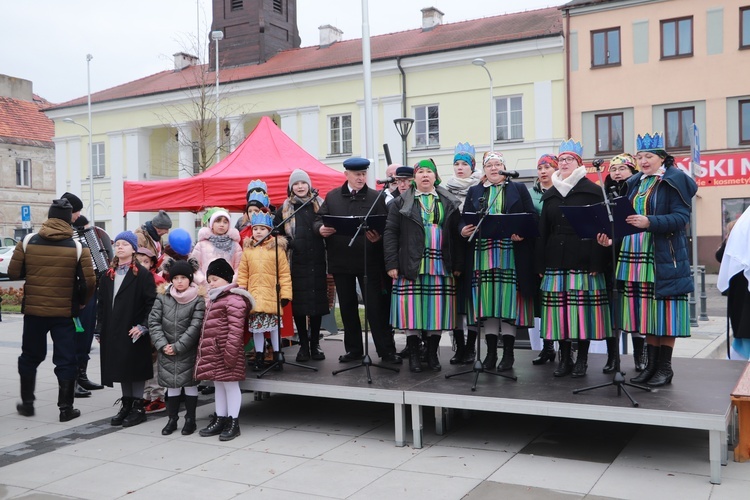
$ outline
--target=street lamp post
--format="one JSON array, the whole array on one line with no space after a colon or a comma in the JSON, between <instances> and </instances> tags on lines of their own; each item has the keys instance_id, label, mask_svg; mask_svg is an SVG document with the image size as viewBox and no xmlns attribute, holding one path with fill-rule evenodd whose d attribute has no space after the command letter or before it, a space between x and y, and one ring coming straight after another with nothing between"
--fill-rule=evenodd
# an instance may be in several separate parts
<instances>
[{"instance_id":1,"label":"street lamp post","mask_svg":"<svg viewBox=\"0 0 750 500\"><path fill-rule=\"evenodd\" d=\"M493 85L493 78L490 72L486 66L485 60L481 58L477 58L471 61L473 65L482 67L486 72L489 78L490 104L489 115L490 113L490 136L489 151L493 151L494 137L494 108Z\"/></svg>"},{"instance_id":2,"label":"street lamp post","mask_svg":"<svg viewBox=\"0 0 750 500\"><path fill-rule=\"evenodd\" d=\"M71 117L63 118L63 122L77 125L83 128L87 131L89 138L89 178L90 198L89 202L90 208L90 224L95 227L94 195L93 186L93 179L94 175L93 168L93 152L91 144L92 138L91 129L88 127L75 121ZM90 121L90 113L89 115L89 123Z\"/></svg>"},{"instance_id":3,"label":"street lamp post","mask_svg":"<svg viewBox=\"0 0 750 500\"><path fill-rule=\"evenodd\" d=\"M215 104L216 126L216 162L220 161L220 150L221 144L220 127L219 106L220 102L219 95L219 41L224 38L223 32L219 30L211 31L211 38L215 43Z\"/></svg>"},{"instance_id":4,"label":"street lamp post","mask_svg":"<svg viewBox=\"0 0 750 500\"><path fill-rule=\"evenodd\" d=\"M407 156L407 138L414 123L414 119L410 118L398 118L394 119L394 123L400 136L402 140L402 164L406 166L408 161Z\"/></svg>"}]
</instances>

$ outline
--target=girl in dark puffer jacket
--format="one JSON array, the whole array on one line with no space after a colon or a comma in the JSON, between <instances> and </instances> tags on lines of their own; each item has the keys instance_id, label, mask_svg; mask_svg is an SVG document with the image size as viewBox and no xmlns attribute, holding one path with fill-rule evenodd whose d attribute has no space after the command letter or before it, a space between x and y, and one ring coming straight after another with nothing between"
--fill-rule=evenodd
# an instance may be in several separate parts
<instances>
[{"instance_id":1,"label":"girl in dark puffer jacket","mask_svg":"<svg viewBox=\"0 0 750 500\"><path fill-rule=\"evenodd\" d=\"M226 260L219 258L210 263L207 270L209 289L202 335L199 343L195 374L196 380L209 380L214 382L215 389L215 412L208 426L198 433L203 437L219 435L221 441L231 440L240 434L238 419L241 402L240 380L245 380L244 336L247 326L248 315L255 305L251 294L231 283L235 272Z\"/></svg>"}]
</instances>

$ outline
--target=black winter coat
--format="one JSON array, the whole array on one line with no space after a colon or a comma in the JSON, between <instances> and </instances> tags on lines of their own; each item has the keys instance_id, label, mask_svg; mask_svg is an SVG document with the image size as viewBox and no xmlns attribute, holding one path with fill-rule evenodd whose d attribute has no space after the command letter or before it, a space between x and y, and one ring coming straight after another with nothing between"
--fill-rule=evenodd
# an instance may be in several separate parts
<instances>
[{"instance_id":1,"label":"black winter coat","mask_svg":"<svg viewBox=\"0 0 750 500\"><path fill-rule=\"evenodd\" d=\"M294 235L288 235L282 225L280 233L287 237L291 270L293 300L292 305L293 315L314 316L329 314L327 292L325 239L314 228L316 216L313 205L311 202L295 215ZM275 222L276 226L283 220L282 209L276 211ZM291 204L296 211L303 203L295 202Z\"/></svg>"},{"instance_id":2,"label":"black winter coat","mask_svg":"<svg viewBox=\"0 0 750 500\"><path fill-rule=\"evenodd\" d=\"M382 274L384 263L382 238L374 244L367 240L364 233L360 233L353 245L349 248L350 236L335 234L325 238L329 273L364 274L364 245L367 244L367 252L368 270ZM346 182L338 189L332 190L327 194L324 202L317 214L314 230L319 234L319 229L323 224L322 215L351 216L365 216L374 202L379 197L372 215L387 215L387 211L383 196L380 192L370 189L367 185L353 197L350 192Z\"/></svg>"},{"instance_id":3,"label":"black winter coat","mask_svg":"<svg viewBox=\"0 0 750 500\"><path fill-rule=\"evenodd\" d=\"M425 246L425 232L419 206L415 201L415 192L412 188L390 202L384 238L385 270L398 269L400 275L410 280L417 280ZM436 191L445 211L445 217L442 227L442 255L444 268L447 275L452 275L454 271L463 271L464 247L458 228L460 219L459 200L443 188L437 187Z\"/></svg>"},{"instance_id":4,"label":"black winter coat","mask_svg":"<svg viewBox=\"0 0 750 500\"><path fill-rule=\"evenodd\" d=\"M536 251L536 272L542 274L546 268L587 271L588 272L604 272L610 268L611 256L610 250L598 244L595 239L581 239L567 220L560 209L561 206L584 206L598 203L603 201L602 189L584 176L564 198L554 186L547 190L542 197L543 208L540 218L540 235Z\"/></svg>"},{"instance_id":5,"label":"black winter coat","mask_svg":"<svg viewBox=\"0 0 750 500\"><path fill-rule=\"evenodd\" d=\"M519 242L513 242L518 289L525 297L534 297L538 288L538 280L534 271L534 262L533 258L537 242L535 238L526 238ZM521 213L527 213L532 214L536 223L538 219L537 211L526 186L522 183L508 182L504 200L504 206L502 212L506 214ZM479 212L481 203L480 198L488 199L489 188L480 184L469 188L463 208L464 213L469 212ZM474 270L475 238L467 251L467 261L471 262L470 270ZM466 224L462 221L459 228L462 229Z\"/></svg>"},{"instance_id":6,"label":"black winter coat","mask_svg":"<svg viewBox=\"0 0 750 500\"><path fill-rule=\"evenodd\" d=\"M138 272L136 277L129 269L119 289L113 306L114 280L105 274L100 278L97 308L97 325L95 331L100 333L101 369L102 383L111 387L114 382L125 382L146 381L153 377L151 350L151 342L148 334L141 335L135 343L127 333L135 325L147 326L149 314L156 297L156 288L152 274L140 264L136 264Z\"/></svg>"}]
</instances>

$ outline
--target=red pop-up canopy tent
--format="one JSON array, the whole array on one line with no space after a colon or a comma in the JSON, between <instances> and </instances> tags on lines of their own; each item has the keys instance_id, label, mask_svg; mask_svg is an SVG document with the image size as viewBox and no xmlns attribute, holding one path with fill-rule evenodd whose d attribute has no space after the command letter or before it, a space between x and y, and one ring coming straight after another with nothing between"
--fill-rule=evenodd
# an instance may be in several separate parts
<instances>
[{"instance_id":1,"label":"red pop-up canopy tent","mask_svg":"<svg viewBox=\"0 0 750 500\"><path fill-rule=\"evenodd\" d=\"M267 183L270 201L279 207L287 195L288 179L293 170L298 168L307 172L322 198L330 190L344 183L344 174L323 164L309 154L280 130L270 118L264 116L250 135L226 158L202 173L190 178L146 182L124 181L124 212L139 211L184 211L197 212L209 207L219 206L234 212L243 212L246 204L246 186L252 179L260 179Z\"/></svg>"}]
</instances>

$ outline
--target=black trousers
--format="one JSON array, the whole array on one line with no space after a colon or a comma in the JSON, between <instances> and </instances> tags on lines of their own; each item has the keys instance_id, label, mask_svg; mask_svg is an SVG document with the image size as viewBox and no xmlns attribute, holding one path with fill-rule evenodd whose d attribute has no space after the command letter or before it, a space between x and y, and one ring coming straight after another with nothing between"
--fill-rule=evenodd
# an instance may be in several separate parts
<instances>
[{"instance_id":1,"label":"black trousers","mask_svg":"<svg viewBox=\"0 0 750 500\"><path fill-rule=\"evenodd\" d=\"M96 320L97 298L97 293L94 293L91 299L81 311L79 317L81 324L84 328L84 332L78 332L75 337L76 361L79 367L85 366L90 359L89 355L93 339Z\"/></svg>"},{"instance_id":2,"label":"black trousers","mask_svg":"<svg viewBox=\"0 0 750 500\"><path fill-rule=\"evenodd\" d=\"M360 319L356 287L357 280L361 289L365 291L364 276L360 274L337 273L333 275L339 302L340 311L345 333L344 342L346 352L355 355L364 355L364 348L362 338L362 327ZM384 357L395 353L395 345L393 335L389 323L389 311L383 307L383 302L380 271L371 269L368 273L367 293L367 319L378 356Z\"/></svg>"},{"instance_id":3,"label":"black trousers","mask_svg":"<svg viewBox=\"0 0 750 500\"><path fill-rule=\"evenodd\" d=\"M47 317L24 315L24 321L22 339L22 353L18 360L18 371L21 376L35 376L39 365L45 360L47 352L47 332L50 332L53 343L53 361L57 378L62 381L67 380L75 380L77 376L77 369L75 343L76 332L72 317Z\"/></svg>"}]
</instances>

